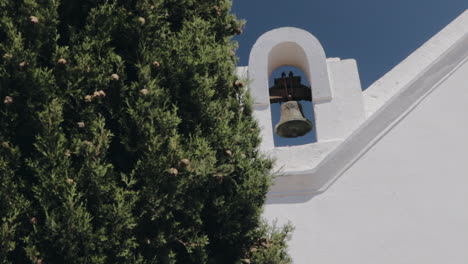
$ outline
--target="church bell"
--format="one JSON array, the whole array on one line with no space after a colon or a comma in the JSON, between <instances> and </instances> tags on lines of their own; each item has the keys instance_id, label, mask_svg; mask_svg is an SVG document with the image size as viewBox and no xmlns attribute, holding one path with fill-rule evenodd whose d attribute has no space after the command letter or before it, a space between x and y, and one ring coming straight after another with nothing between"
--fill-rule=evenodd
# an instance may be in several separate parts
<instances>
[{"instance_id":1,"label":"church bell","mask_svg":"<svg viewBox=\"0 0 468 264\"><path fill-rule=\"evenodd\" d=\"M284 72L281 78L275 79L275 86L270 89L270 103L282 103L281 108L281 114L279 123L275 127L275 131L279 136L287 138L293 138L303 136L312 130L313 126L311 121L304 117L302 106L298 101L303 100L312 101L310 88L300 83L300 76L294 76L291 71L288 78Z\"/></svg>"},{"instance_id":2,"label":"church bell","mask_svg":"<svg viewBox=\"0 0 468 264\"><path fill-rule=\"evenodd\" d=\"M281 107L281 114L279 123L275 127L275 131L279 136L287 138L293 138L303 136L307 133L311 131L313 126L311 121L305 118L302 110L302 106L299 102L295 101L289 101L282 104Z\"/></svg>"}]
</instances>

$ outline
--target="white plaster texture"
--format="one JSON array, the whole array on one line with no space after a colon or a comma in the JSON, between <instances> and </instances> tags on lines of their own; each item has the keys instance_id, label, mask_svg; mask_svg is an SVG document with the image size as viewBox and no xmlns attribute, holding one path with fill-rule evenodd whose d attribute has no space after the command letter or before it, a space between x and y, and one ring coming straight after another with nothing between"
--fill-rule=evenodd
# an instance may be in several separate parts
<instances>
[{"instance_id":1,"label":"white plaster texture","mask_svg":"<svg viewBox=\"0 0 468 264\"><path fill-rule=\"evenodd\" d=\"M314 109L317 120L317 133L318 141L343 140L363 122L365 118L362 96L361 85L356 61L352 59L340 60L328 60L327 63L329 78L333 93L332 101L324 102L318 102L314 104Z\"/></svg>"},{"instance_id":2,"label":"white plaster texture","mask_svg":"<svg viewBox=\"0 0 468 264\"><path fill-rule=\"evenodd\" d=\"M465 61L439 82L408 112L365 153L325 192L304 203L297 197L291 196L271 199L265 210L264 216L271 220L278 218L280 223L291 221L296 228L289 248L295 264L321 263L326 264L396 264L412 264L416 263L435 264L445 263L456 264L468 264L468 211L465 206L468 199L468 124L467 120L468 100L468 62Z\"/></svg>"}]
</instances>

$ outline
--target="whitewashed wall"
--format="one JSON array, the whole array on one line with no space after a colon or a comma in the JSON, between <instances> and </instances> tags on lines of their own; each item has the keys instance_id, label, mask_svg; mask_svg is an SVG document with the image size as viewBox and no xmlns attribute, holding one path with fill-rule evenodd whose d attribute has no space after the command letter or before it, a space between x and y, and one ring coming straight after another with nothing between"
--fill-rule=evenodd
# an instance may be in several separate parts
<instances>
[{"instance_id":1,"label":"whitewashed wall","mask_svg":"<svg viewBox=\"0 0 468 264\"><path fill-rule=\"evenodd\" d=\"M412 264L418 263L431 264L468 264L468 62L453 72L397 124L389 131L324 192L307 201L295 196L271 198L263 214L270 220L277 218L282 222L291 221L296 228L289 248L296 264L318 263L323 264Z\"/></svg>"}]
</instances>

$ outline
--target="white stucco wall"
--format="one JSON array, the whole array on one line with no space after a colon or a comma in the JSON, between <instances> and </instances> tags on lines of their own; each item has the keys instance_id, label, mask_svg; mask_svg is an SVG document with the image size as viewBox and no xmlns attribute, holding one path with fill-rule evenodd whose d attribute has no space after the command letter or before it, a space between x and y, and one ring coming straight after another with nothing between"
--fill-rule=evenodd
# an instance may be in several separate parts
<instances>
[{"instance_id":1,"label":"white stucco wall","mask_svg":"<svg viewBox=\"0 0 468 264\"><path fill-rule=\"evenodd\" d=\"M309 200L294 196L271 198L265 209L264 216L271 220L277 218L282 222L291 221L296 228L290 246L290 252L296 264L320 263L325 264L412 264L416 263L433 264L447 263L454 264L468 264L468 207L468 63L465 62L455 70L405 116L384 135L325 191L313 197Z\"/></svg>"}]
</instances>

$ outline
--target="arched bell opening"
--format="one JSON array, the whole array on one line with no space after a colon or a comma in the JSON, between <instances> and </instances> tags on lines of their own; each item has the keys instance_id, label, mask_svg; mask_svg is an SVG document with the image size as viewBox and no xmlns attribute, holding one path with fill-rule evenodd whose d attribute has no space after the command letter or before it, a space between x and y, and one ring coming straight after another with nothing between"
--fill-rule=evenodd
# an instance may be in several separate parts
<instances>
[{"instance_id":1,"label":"arched bell opening","mask_svg":"<svg viewBox=\"0 0 468 264\"><path fill-rule=\"evenodd\" d=\"M274 142L275 147L304 145L310 143L317 142L317 133L310 85L307 78L302 70L296 67L290 66L280 66L274 70L269 77L269 87L272 127ZM307 132L303 135L300 135L304 132Z\"/></svg>"}]
</instances>

